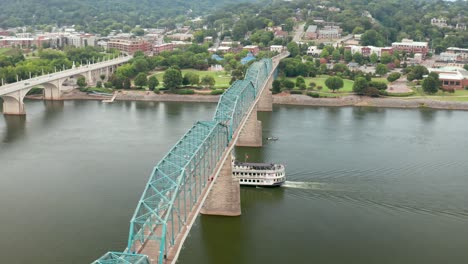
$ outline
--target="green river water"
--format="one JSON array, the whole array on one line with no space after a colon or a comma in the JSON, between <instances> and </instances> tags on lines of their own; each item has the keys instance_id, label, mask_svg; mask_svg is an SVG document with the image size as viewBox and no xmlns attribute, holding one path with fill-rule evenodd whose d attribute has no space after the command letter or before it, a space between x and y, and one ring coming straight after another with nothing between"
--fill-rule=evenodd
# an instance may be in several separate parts
<instances>
[{"instance_id":1,"label":"green river water","mask_svg":"<svg viewBox=\"0 0 468 264\"><path fill-rule=\"evenodd\" d=\"M241 188L242 216L233 218L204 216L198 218L183 248L178 263L186 264L273 263L412 263L468 263L468 133L467 112L459 111L408 110L398 109L275 106L273 112L258 114L263 123L263 137L276 136L280 140L272 142L264 140L264 148L238 148L235 155L242 160L248 153L249 161L278 162L286 165L287 183L282 188ZM57 102L27 101L27 117L0 117L0 263L27 264L89 263L108 251L122 251L126 245L129 222L152 168L196 120L210 120L217 104L130 102L101 103L97 101L75 101Z\"/></svg>"}]
</instances>

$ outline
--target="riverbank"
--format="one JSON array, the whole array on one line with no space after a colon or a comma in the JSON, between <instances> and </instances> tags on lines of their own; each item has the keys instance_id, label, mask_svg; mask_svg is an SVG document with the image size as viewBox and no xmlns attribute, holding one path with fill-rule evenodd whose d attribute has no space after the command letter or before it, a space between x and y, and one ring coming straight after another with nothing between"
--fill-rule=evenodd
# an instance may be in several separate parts
<instances>
[{"instance_id":1,"label":"riverbank","mask_svg":"<svg viewBox=\"0 0 468 264\"><path fill-rule=\"evenodd\" d=\"M303 95L275 95L273 98L273 103L280 105L293 105L316 106L327 106L334 107L355 106L376 107L391 108L431 108L436 109L459 110L468 110L468 102L446 101L442 101L427 99L415 99L393 98L386 97L382 98L375 98L352 95L338 98L314 98Z\"/></svg>"},{"instance_id":2,"label":"riverbank","mask_svg":"<svg viewBox=\"0 0 468 264\"><path fill-rule=\"evenodd\" d=\"M322 106L338 107L351 106L383 107L388 108L421 108L423 107L437 109L460 110L468 110L468 102L446 101L442 101L427 99L390 98L389 97L381 98L374 98L358 96L354 95L336 98L314 98L304 95L293 95L282 93L273 96L273 104L282 105ZM201 95L197 94L191 95L163 94L158 94L148 91L118 91L115 100L126 101L143 101L166 102L210 102L214 103L218 102L220 95ZM62 100L102 100L109 99L109 96L93 95L86 94L76 89L71 91L67 92L62 95ZM42 96L33 95L35 96L28 96L29 99L42 99Z\"/></svg>"}]
</instances>

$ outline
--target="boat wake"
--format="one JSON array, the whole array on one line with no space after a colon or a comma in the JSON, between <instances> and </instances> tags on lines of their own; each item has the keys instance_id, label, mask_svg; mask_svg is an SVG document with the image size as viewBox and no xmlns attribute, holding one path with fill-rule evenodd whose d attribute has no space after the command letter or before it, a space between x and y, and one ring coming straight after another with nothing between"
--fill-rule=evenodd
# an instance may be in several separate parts
<instances>
[{"instance_id":1,"label":"boat wake","mask_svg":"<svg viewBox=\"0 0 468 264\"><path fill-rule=\"evenodd\" d=\"M306 182L290 181L286 181L282 186L282 187L299 189L316 190L323 190L326 185L325 183L315 182Z\"/></svg>"}]
</instances>

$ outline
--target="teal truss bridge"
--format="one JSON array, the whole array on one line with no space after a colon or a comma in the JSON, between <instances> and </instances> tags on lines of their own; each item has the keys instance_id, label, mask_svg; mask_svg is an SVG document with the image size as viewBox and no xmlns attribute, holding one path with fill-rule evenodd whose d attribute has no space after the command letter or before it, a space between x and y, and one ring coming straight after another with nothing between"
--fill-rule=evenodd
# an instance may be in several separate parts
<instances>
[{"instance_id":1,"label":"teal truss bridge","mask_svg":"<svg viewBox=\"0 0 468 264\"><path fill-rule=\"evenodd\" d=\"M240 199L239 184L231 176L231 151L235 145L254 146L262 146L261 122L257 120L257 111L272 111L272 98L270 88L275 75L276 67L281 59L288 56L288 53L283 53L271 59L263 59L254 63L248 68L244 80L239 80L233 83L220 98L213 119L209 121L197 121L169 151L158 164L154 167L131 219L127 247L124 252L108 252L92 264L124 264L175 263L183 243L198 213L217 215L240 215Z\"/></svg>"}]
</instances>

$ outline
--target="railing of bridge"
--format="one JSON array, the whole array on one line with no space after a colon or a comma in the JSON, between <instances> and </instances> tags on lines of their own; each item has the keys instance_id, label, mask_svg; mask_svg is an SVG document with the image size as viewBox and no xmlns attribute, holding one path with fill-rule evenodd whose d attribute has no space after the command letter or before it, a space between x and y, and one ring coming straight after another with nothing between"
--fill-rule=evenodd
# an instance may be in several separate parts
<instances>
[{"instance_id":1,"label":"railing of bridge","mask_svg":"<svg viewBox=\"0 0 468 264\"><path fill-rule=\"evenodd\" d=\"M108 252L98 260L93 263L98 264L112 264L116 263L123 264L150 264L150 262L147 256L139 254L132 254L117 252Z\"/></svg>"},{"instance_id":2,"label":"railing of bridge","mask_svg":"<svg viewBox=\"0 0 468 264\"><path fill-rule=\"evenodd\" d=\"M92 264L137 263L141 262L131 262L128 257L140 252L144 246L147 254L147 247L151 248L151 256L157 256L159 264L163 263L169 248L174 245L177 237L186 223L188 217L199 198L204 188L209 182L209 178L213 173L224 151L232 139L234 133L258 96L261 88L268 79L272 69L272 59L264 59L254 63L248 68L244 80L238 80L222 95L218 103L216 111L212 121L199 121L186 133L154 168L131 220L126 254L122 253L121 258L127 262L108 258L108 253ZM135 256L145 256L136 254Z\"/></svg>"}]
</instances>

